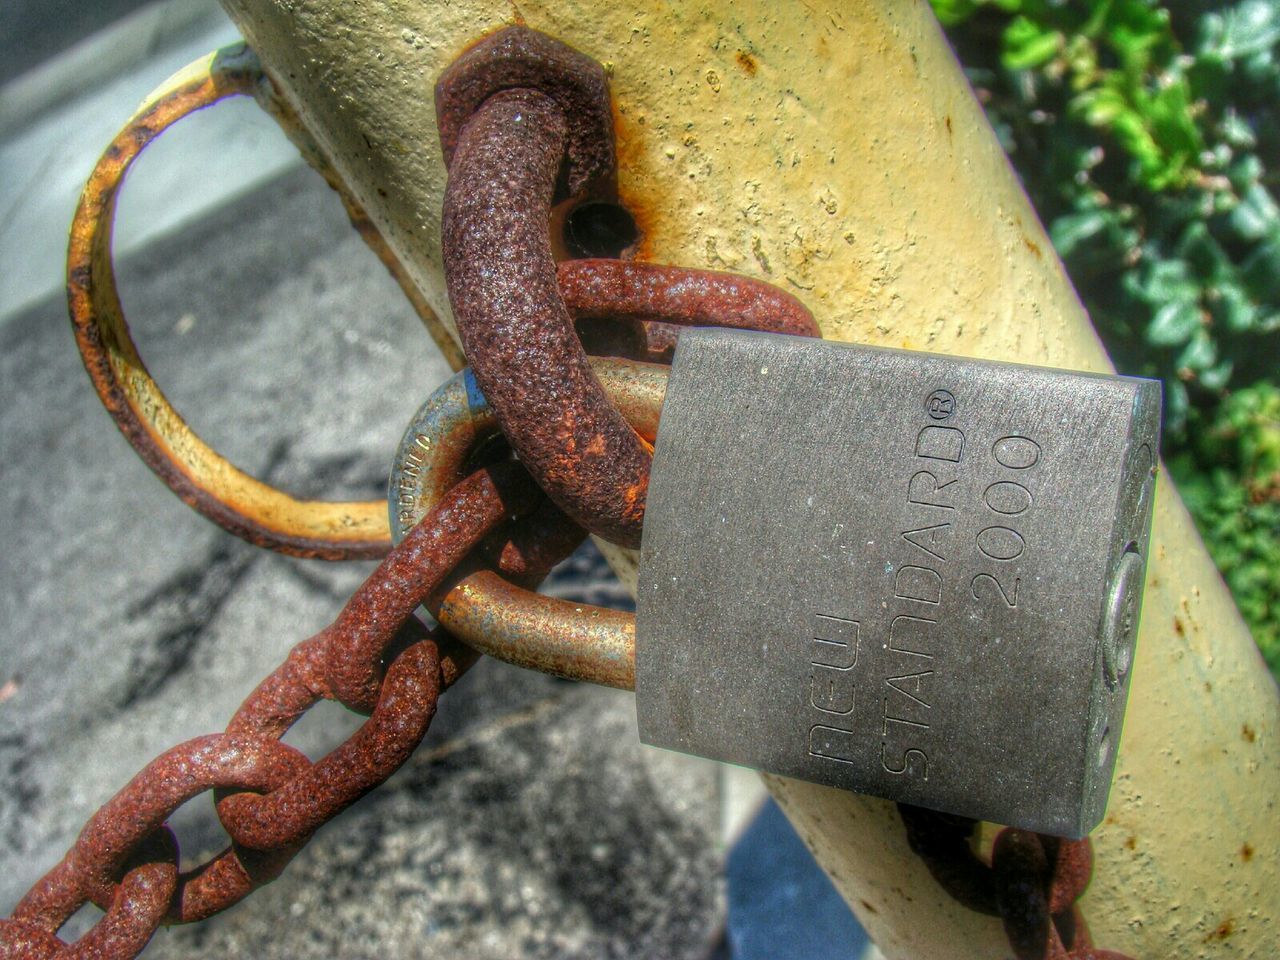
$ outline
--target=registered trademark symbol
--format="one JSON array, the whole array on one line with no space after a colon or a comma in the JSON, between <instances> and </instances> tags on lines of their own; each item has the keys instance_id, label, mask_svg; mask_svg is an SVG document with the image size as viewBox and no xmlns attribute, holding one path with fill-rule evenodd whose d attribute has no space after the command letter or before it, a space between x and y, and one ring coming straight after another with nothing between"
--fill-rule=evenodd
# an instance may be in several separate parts
<instances>
[{"instance_id":1,"label":"registered trademark symbol","mask_svg":"<svg viewBox=\"0 0 1280 960\"><path fill-rule=\"evenodd\" d=\"M939 389L930 394L925 401L925 410L932 419L941 421L949 418L955 413L955 398L950 392L944 389Z\"/></svg>"}]
</instances>

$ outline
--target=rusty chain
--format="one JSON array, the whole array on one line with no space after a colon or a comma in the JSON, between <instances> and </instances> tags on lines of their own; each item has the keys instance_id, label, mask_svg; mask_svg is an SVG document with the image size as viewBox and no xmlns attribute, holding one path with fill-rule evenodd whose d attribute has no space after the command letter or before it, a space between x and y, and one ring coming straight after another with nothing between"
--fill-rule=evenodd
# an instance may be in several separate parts
<instances>
[{"instance_id":1,"label":"rusty chain","mask_svg":"<svg viewBox=\"0 0 1280 960\"><path fill-rule=\"evenodd\" d=\"M983 862L972 849L977 823L973 819L897 804L911 850L919 856L935 880L951 898L970 910L1000 919L1017 960L1130 960L1126 955L1094 947L1086 923L1076 902L1087 886L1092 872L1092 848L1089 839L1069 840L1007 827L996 835L989 864Z\"/></svg>"},{"instance_id":2,"label":"rusty chain","mask_svg":"<svg viewBox=\"0 0 1280 960\"><path fill-rule=\"evenodd\" d=\"M544 498L520 467L506 462L478 470L446 494L427 521L415 527L362 584L331 625L303 642L243 702L223 733L196 738L170 749L147 765L91 818L68 853L18 904L11 918L0 921L0 957L134 957L161 925L205 919L232 906L258 886L275 878L318 828L382 782L406 761L427 731L442 691L453 684L478 657L439 628L429 631L412 615L474 547L503 525L535 513ZM215 792L217 814L232 843L206 864L178 872L179 845L164 823L184 803L209 789ZM336 700L369 718L348 740L314 763L279 738L321 699ZM55 935L68 918L88 901L105 911L98 923L74 944L63 944ZM536 560L522 556L513 575L529 580L561 558L544 550ZM503 536L489 544L498 556L521 553Z\"/></svg>"},{"instance_id":3,"label":"rusty chain","mask_svg":"<svg viewBox=\"0 0 1280 960\"><path fill-rule=\"evenodd\" d=\"M447 71L437 88L438 116L449 172L443 228L447 282L467 357L520 464L502 460L461 476L471 450L439 445L432 455L451 464L428 512L367 578L329 627L301 643L246 699L223 732L190 740L155 758L92 817L66 855L0 923L0 958L135 957L161 925L200 920L221 912L278 875L318 828L392 775L427 732L440 696L480 655L451 634L482 641L467 630L471 585L487 584L490 607L530 612L535 606L526 592L576 547L588 530L625 545L638 545L652 449L611 403L586 357L573 320L610 320L616 352L647 360L669 360L675 342L670 324L724 325L819 336L813 317L799 302L769 285L730 275L614 260L555 261L546 234L551 204L562 194L611 196L614 158L608 88L599 65L540 33L511 27L474 46ZM1094 948L1077 904L1093 868L1089 840L1069 841L1008 828L997 834L989 866L973 852L974 821L899 805L909 844L947 894L969 909L1000 918L1017 960L1127 960L1120 954ZM198 868L178 871L179 846L165 822L180 805L213 790L217 815L231 841L225 850ZM347 741L316 762L280 741L285 732L321 699L336 700L369 718ZM111 371L86 290L101 249L81 243L85 269L72 277L72 318L89 371ZM88 901L105 911L95 926L71 945L56 936L67 919ZM119 403L108 406L132 441L139 430L136 416ZM413 614L424 603L444 625L429 630ZM554 631L564 624L552 615L524 632ZM113 192L106 190L95 215L108 220Z\"/></svg>"}]
</instances>

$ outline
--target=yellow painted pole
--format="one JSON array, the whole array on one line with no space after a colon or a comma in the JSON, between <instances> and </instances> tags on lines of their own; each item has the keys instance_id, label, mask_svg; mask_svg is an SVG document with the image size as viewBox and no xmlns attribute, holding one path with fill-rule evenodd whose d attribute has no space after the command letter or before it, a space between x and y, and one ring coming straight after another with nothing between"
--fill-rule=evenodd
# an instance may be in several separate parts
<instances>
[{"instance_id":1,"label":"yellow painted pole","mask_svg":"<svg viewBox=\"0 0 1280 960\"><path fill-rule=\"evenodd\" d=\"M915 0L823 0L617 5L591 0L451 0L222 0L309 131L401 260L424 298L449 322L439 248L439 217L444 180L430 91L440 70L481 33L517 21L559 37L607 65L616 97L622 195L644 231L642 258L756 274L794 291L813 309L828 337L1093 370L1108 369L1105 353L925 3ZM1170 482L1162 476L1158 492L1149 580L1117 777L1106 822L1095 834L1095 877L1082 905L1098 945L1140 957L1269 957L1279 942L1278 694ZM1006 956L1000 925L949 902L906 846L901 826L888 803L771 777L767 784L887 956L917 959ZM612 551L624 578L632 559Z\"/></svg>"}]
</instances>

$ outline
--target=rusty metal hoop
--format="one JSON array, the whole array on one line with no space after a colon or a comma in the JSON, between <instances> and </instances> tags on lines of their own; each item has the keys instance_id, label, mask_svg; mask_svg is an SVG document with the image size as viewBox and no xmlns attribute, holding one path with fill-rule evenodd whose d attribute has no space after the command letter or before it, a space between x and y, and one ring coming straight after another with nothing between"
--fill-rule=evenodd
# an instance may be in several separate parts
<instances>
[{"instance_id":1,"label":"rusty metal hoop","mask_svg":"<svg viewBox=\"0 0 1280 960\"><path fill-rule=\"evenodd\" d=\"M481 654L558 676L624 689L634 687L634 617L628 613L544 596L518 586L491 569L463 569L427 603L433 614L453 636ZM499 432L498 418L476 384L473 372L466 368L436 390L415 415L398 449L388 501L393 538L398 543L464 476L469 453L481 442ZM608 358L592 358L591 366L610 399L640 436L652 440L656 433L668 373L666 366Z\"/></svg>"},{"instance_id":2,"label":"rusty metal hoop","mask_svg":"<svg viewBox=\"0 0 1280 960\"><path fill-rule=\"evenodd\" d=\"M214 52L177 73L152 94L106 149L89 179L73 220L68 257L68 300L77 343L93 385L121 431L152 470L189 506L251 543L296 555L334 559L382 556L390 546L383 501L330 502L298 499L242 471L199 438L177 413L148 372L131 337L116 286L111 245L116 202L125 173L146 146L170 126L195 111L231 96L252 96L265 104L271 100L269 85L255 54L242 44ZM272 100L268 112L280 106Z\"/></svg>"}]
</instances>

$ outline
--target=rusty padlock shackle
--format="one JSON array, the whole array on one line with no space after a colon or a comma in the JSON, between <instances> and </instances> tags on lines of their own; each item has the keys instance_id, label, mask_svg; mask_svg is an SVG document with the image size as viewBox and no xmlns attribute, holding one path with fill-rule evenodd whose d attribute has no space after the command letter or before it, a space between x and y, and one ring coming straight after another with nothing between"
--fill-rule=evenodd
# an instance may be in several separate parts
<instances>
[{"instance_id":1,"label":"rusty padlock shackle","mask_svg":"<svg viewBox=\"0 0 1280 960\"><path fill-rule=\"evenodd\" d=\"M452 635L479 653L557 676L626 689L634 687L634 616L629 613L547 597L512 583L488 566L460 569L427 603L432 613ZM468 474L472 452L500 432L495 411L479 390L472 370L467 368L438 388L416 413L399 446L388 500L393 539L398 542ZM669 369L662 365L596 357L590 364L608 396L639 435L651 440L656 434ZM559 520L581 539L584 533L561 514Z\"/></svg>"}]
</instances>

